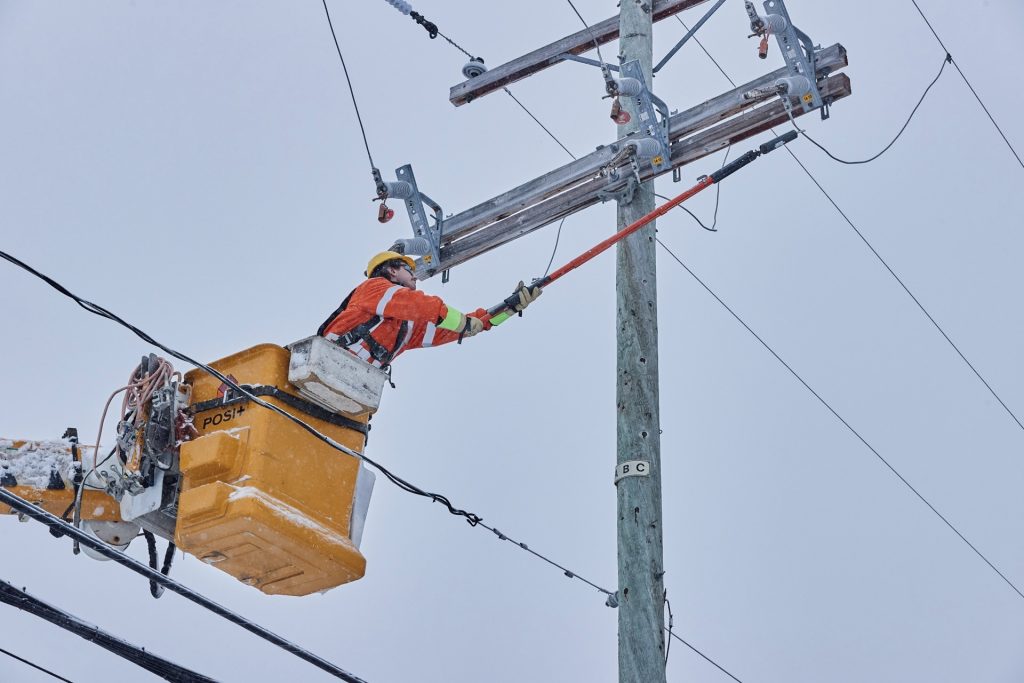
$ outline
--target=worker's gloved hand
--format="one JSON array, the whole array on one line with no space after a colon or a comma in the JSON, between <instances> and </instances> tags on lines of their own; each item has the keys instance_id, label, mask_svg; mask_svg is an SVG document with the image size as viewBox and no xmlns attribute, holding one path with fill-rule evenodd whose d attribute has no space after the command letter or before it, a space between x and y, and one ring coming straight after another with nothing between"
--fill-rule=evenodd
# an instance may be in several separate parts
<instances>
[{"instance_id":1,"label":"worker's gloved hand","mask_svg":"<svg viewBox=\"0 0 1024 683\"><path fill-rule=\"evenodd\" d=\"M484 329L484 323L480 319L470 316L464 316L465 320L464 326L462 328L459 332L460 338L471 337L483 331Z\"/></svg>"},{"instance_id":2,"label":"worker's gloved hand","mask_svg":"<svg viewBox=\"0 0 1024 683\"><path fill-rule=\"evenodd\" d=\"M524 309L542 294L542 290L540 286L529 287L525 286L523 281L520 281L516 289L508 301L513 301L510 306L513 311L521 314Z\"/></svg>"}]
</instances>

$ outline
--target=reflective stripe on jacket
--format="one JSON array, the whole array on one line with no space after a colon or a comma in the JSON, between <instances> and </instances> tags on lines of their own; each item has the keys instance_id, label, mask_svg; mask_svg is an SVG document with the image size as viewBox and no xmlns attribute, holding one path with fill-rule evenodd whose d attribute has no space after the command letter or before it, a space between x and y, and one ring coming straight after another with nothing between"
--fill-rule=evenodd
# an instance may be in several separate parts
<instances>
[{"instance_id":1,"label":"reflective stripe on jacket","mask_svg":"<svg viewBox=\"0 0 1024 683\"><path fill-rule=\"evenodd\" d=\"M375 277L362 282L349 296L347 305L320 329L324 337L333 341L376 316L381 318L380 322L369 331L375 341L389 351L393 349L392 360L407 349L436 346L457 340L459 335L453 331L437 328L437 324L448 314L448 307L441 298L394 284L385 278ZM376 366L381 366L380 362L372 357L370 347L361 341L347 347L349 351ZM483 319L487 311L482 308L466 315ZM407 322L407 328L402 340L397 338L403 322Z\"/></svg>"}]
</instances>

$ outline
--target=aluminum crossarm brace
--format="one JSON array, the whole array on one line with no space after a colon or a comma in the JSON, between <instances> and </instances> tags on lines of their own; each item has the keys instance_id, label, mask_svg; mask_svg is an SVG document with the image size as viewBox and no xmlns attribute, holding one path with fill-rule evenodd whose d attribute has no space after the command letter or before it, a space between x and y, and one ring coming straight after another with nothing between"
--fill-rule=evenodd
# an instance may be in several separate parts
<instances>
[{"instance_id":1,"label":"aluminum crossarm brace","mask_svg":"<svg viewBox=\"0 0 1024 683\"><path fill-rule=\"evenodd\" d=\"M460 106L564 61L564 54L580 55L594 49L594 41L602 45L617 39L619 34L619 17L617 15L571 35L535 50L523 56L489 70L481 75L452 87L449 98L453 105ZM659 21L701 4L709 0L654 0L653 5L653 21Z\"/></svg>"},{"instance_id":2,"label":"aluminum crossarm brace","mask_svg":"<svg viewBox=\"0 0 1024 683\"><path fill-rule=\"evenodd\" d=\"M443 227L440 269L446 269L601 201L601 195L616 188L606 179L598 177L601 169L611 164L629 138L625 138L471 208L447 218ZM744 98L744 93L769 85L789 72L784 67L670 117L668 137L672 145L671 163L664 169L679 167L765 130L759 123L769 118L774 126L780 122L774 113L776 106L785 116L781 101L776 98L768 104ZM818 80L848 64L846 50L837 44L817 51ZM833 76L819 85L828 102L850 95L849 80ZM641 176L654 177L650 167L643 164Z\"/></svg>"}]
</instances>

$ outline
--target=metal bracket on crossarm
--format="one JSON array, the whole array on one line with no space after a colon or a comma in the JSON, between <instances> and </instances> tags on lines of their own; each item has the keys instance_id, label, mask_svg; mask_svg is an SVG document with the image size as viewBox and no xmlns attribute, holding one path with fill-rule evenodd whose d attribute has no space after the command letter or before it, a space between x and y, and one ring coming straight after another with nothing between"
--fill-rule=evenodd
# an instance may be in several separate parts
<instances>
[{"instance_id":1,"label":"metal bracket on crossarm","mask_svg":"<svg viewBox=\"0 0 1024 683\"><path fill-rule=\"evenodd\" d=\"M417 277L429 277L437 273L440 260L440 244L443 225L443 212L441 207L418 188L411 165L405 165L395 170L398 181L387 183L388 195L393 198L402 199L406 207L414 234L412 239L397 239L392 247L393 251L412 256L417 256ZM434 224L429 223L424 206L430 207L434 215ZM443 280L448 281L446 272Z\"/></svg>"},{"instance_id":2,"label":"metal bracket on crossarm","mask_svg":"<svg viewBox=\"0 0 1024 683\"><path fill-rule=\"evenodd\" d=\"M763 0L766 15L758 15L752 1L746 0L745 4L753 36L761 36L765 42L769 34L775 36L790 73L788 77L778 78L772 88L762 88L765 92L747 94L748 99L769 94L779 94L790 103L794 98L805 113L820 108L822 120L829 118L828 104L823 100L816 82L815 51L813 43L809 36L794 26L783 0ZM763 41L761 55L765 56L765 50Z\"/></svg>"},{"instance_id":3,"label":"metal bracket on crossarm","mask_svg":"<svg viewBox=\"0 0 1024 683\"><path fill-rule=\"evenodd\" d=\"M618 96L622 98L632 98L637 110L640 128L637 134L646 136L657 143L656 146L646 145L637 148L637 155L647 160L656 171L667 170L671 152L668 139L668 123L670 116L667 104L655 95L647 88L642 69L638 60L633 60L624 64L620 67L621 78L615 80ZM662 114L659 120L658 113Z\"/></svg>"}]
</instances>

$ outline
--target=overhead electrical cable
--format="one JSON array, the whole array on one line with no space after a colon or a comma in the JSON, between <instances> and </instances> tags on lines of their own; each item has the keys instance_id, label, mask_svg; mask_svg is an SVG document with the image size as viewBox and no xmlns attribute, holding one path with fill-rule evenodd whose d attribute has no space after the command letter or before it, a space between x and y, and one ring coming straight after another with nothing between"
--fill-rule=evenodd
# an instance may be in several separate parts
<instances>
[{"instance_id":1,"label":"overhead electrical cable","mask_svg":"<svg viewBox=\"0 0 1024 683\"><path fill-rule=\"evenodd\" d=\"M73 682L47 669L32 662L2 648L0 648L0 653L12 658L23 663L48 675L55 679L62 681L65 683L73 683Z\"/></svg>"},{"instance_id":2,"label":"overhead electrical cable","mask_svg":"<svg viewBox=\"0 0 1024 683\"><path fill-rule=\"evenodd\" d=\"M1024 593L973 544L941 513L876 449L814 389L759 335L672 251L657 237L656 242L688 273L768 351L837 419L866 447L919 499L1010 587L1023 599Z\"/></svg>"},{"instance_id":3,"label":"overhead electrical cable","mask_svg":"<svg viewBox=\"0 0 1024 683\"><path fill-rule=\"evenodd\" d=\"M1023 432L1024 424L999 395L988 381L960 349L937 321L890 266L861 231L841 208L790 147L788 144L785 148L788 153L831 204L844 220L903 289L906 293L933 325L956 353L1014 421ZM736 83L698 40L700 47L734 88ZM771 131L775 133L774 127Z\"/></svg>"},{"instance_id":4,"label":"overhead electrical cable","mask_svg":"<svg viewBox=\"0 0 1024 683\"><path fill-rule=\"evenodd\" d=\"M409 16L426 30L430 38L434 39L438 36L440 36L453 46L472 60L478 60L482 61L481 58L474 56L464 48L442 32L434 22L428 20L421 14L413 10L411 4L404 0L384 0L405 16Z\"/></svg>"},{"instance_id":5,"label":"overhead electrical cable","mask_svg":"<svg viewBox=\"0 0 1024 683\"><path fill-rule=\"evenodd\" d=\"M605 83L606 90L609 95L615 95L617 91L608 66L601 55L600 44L593 32L591 27L571 0L566 0L587 31L592 40L596 50L600 67Z\"/></svg>"},{"instance_id":6,"label":"overhead electrical cable","mask_svg":"<svg viewBox=\"0 0 1024 683\"><path fill-rule=\"evenodd\" d=\"M845 160L836 156L822 145L815 140L798 126L792 114L791 107L786 108L793 126L802 136L834 160L842 164L853 165L867 164L877 159L887 152L897 141L905 131L932 88L939 80L947 63L952 63L952 58L948 53L943 59L939 72L926 88L924 92L910 114L908 118L895 137L878 153L864 160Z\"/></svg>"},{"instance_id":7,"label":"overhead electrical cable","mask_svg":"<svg viewBox=\"0 0 1024 683\"><path fill-rule=\"evenodd\" d=\"M858 228L796 155L789 150L794 159L847 223L892 276L968 367L1020 428L1024 432L1024 425L980 372L954 342L951 338L915 295Z\"/></svg>"},{"instance_id":8,"label":"overhead electrical cable","mask_svg":"<svg viewBox=\"0 0 1024 683\"><path fill-rule=\"evenodd\" d=\"M426 28L431 39L435 38L439 35L472 61L476 61L483 65L484 61L482 57L475 56L438 29L437 25L427 20L420 14L412 10L412 6L403 0L384 0L389 4L393 6L400 12L411 17ZM503 87L504 92L553 140L568 154L575 160L577 158L548 128L533 112L515 96L508 87Z\"/></svg>"},{"instance_id":9,"label":"overhead electrical cable","mask_svg":"<svg viewBox=\"0 0 1024 683\"><path fill-rule=\"evenodd\" d=\"M43 619L100 647L166 680L178 683L216 683L213 679L186 668L112 635L72 614L36 598L8 583L0 579L0 601ZM61 680L66 680L55 675L46 671Z\"/></svg>"},{"instance_id":10,"label":"overhead electrical cable","mask_svg":"<svg viewBox=\"0 0 1024 683\"><path fill-rule=\"evenodd\" d=\"M698 216L689 209L681 205L677 206L692 217L695 222L703 229L709 232L717 232L716 223L717 225L718 206L719 204L716 196L716 201L714 213L714 221L711 227L704 224ZM668 198L658 193L654 193L654 196L663 200L667 200Z\"/></svg>"},{"instance_id":11,"label":"overhead electrical cable","mask_svg":"<svg viewBox=\"0 0 1024 683\"><path fill-rule=\"evenodd\" d=\"M536 117L518 98L516 98L506 86L502 88L544 131L550 137L571 157L576 161L577 157Z\"/></svg>"},{"instance_id":12,"label":"overhead electrical cable","mask_svg":"<svg viewBox=\"0 0 1024 683\"><path fill-rule=\"evenodd\" d=\"M380 173L374 162L361 116L357 100L345 61L335 32L326 0L322 0L323 5L329 26L344 73L362 137L370 165L377 192L379 198L383 199L387 197L387 190Z\"/></svg>"},{"instance_id":13,"label":"overhead electrical cable","mask_svg":"<svg viewBox=\"0 0 1024 683\"><path fill-rule=\"evenodd\" d=\"M241 385L215 369L161 343L142 330L103 307L77 296L58 282L4 251L0 251L0 257L42 280L89 312L108 319L128 329L141 339L180 360L202 370L221 381L225 386L246 397L253 403L271 411L292 422L318 440L339 451L356 458L375 468L402 490L442 504L452 515L462 517L472 526L480 526L495 533L502 540L507 540L524 550L554 564L522 543L511 540L490 526L481 525L482 516L457 508L443 495L422 489L393 473L382 465L363 454L351 449L323 434L304 421L279 407L267 402L256 395L245 385ZM567 577L578 579L609 596L613 594L582 577L578 573L565 570L559 565L555 565L562 569Z\"/></svg>"},{"instance_id":14,"label":"overhead electrical cable","mask_svg":"<svg viewBox=\"0 0 1024 683\"><path fill-rule=\"evenodd\" d=\"M677 208L681 209L691 216L697 223L700 227L709 232L717 232L717 220L719 211L721 190L721 184L716 184L715 205L713 215L713 221L710 227L706 225L694 212L682 204L678 204ZM720 168L724 168L728 160L731 149L731 144L726 150L722 163ZM654 192L654 196L667 201L668 197Z\"/></svg>"},{"instance_id":15,"label":"overhead electrical cable","mask_svg":"<svg viewBox=\"0 0 1024 683\"><path fill-rule=\"evenodd\" d=\"M666 628L666 630L670 637L676 639L728 676L737 683L742 683L742 681L700 651L673 631Z\"/></svg>"},{"instance_id":16,"label":"overhead electrical cable","mask_svg":"<svg viewBox=\"0 0 1024 683\"><path fill-rule=\"evenodd\" d=\"M165 588L195 603L288 652L348 683L366 683L365 681L330 662L224 607L206 597L101 541L97 538L9 491L0 486L0 501L22 515L40 522L50 528L58 530L118 564L159 584ZM8 603L35 604L35 598L25 603L25 597L14 593L16 589L0 581L0 599ZM211 680L201 676L200 681Z\"/></svg>"},{"instance_id":17,"label":"overhead electrical cable","mask_svg":"<svg viewBox=\"0 0 1024 683\"><path fill-rule=\"evenodd\" d=\"M701 49L729 82L735 87L737 86L717 61L703 45L695 34L693 38ZM674 16L679 22L688 32L691 30L683 20L676 14Z\"/></svg>"},{"instance_id":18,"label":"overhead electrical cable","mask_svg":"<svg viewBox=\"0 0 1024 683\"><path fill-rule=\"evenodd\" d=\"M560 237L566 217L564 217L560 220L556 235L556 238L549 262L545 269L543 277L546 277L549 273L559 245Z\"/></svg>"},{"instance_id":19,"label":"overhead electrical cable","mask_svg":"<svg viewBox=\"0 0 1024 683\"><path fill-rule=\"evenodd\" d=\"M572 0L566 0L576 15L578 17L593 41L597 54L603 70L606 69L606 63L601 55L600 45L589 24L584 18Z\"/></svg>"},{"instance_id":20,"label":"overhead electrical cable","mask_svg":"<svg viewBox=\"0 0 1024 683\"><path fill-rule=\"evenodd\" d=\"M945 52L978 102L1001 137L1022 168L1024 168L1024 162L1005 134L995 120L993 116L955 60L950 56L950 52L947 48L918 4L915 0L911 1L939 44Z\"/></svg>"}]
</instances>

